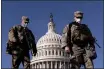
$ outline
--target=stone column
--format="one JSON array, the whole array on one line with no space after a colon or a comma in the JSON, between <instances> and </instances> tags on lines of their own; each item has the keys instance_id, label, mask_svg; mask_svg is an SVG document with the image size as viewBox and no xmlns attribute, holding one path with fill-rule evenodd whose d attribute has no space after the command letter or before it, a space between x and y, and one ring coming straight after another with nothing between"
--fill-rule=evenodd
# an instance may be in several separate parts
<instances>
[{"instance_id":1,"label":"stone column","mask_svg":"<svg viewBox=\"0 0 104 69\"><path fill-rule=\"evenodd\" d=\"M54 55L56 55L56 50L54 50Z\"/></svg>"},{"instance_id":2,"label":"stone column","mask_svg":"<svg viewBox=\"0 0 104 69\"><path fill-rule=\"evenodd\" d=\"M51 60L51 69L53 68L53 64Z\"/></svg>"},{"instance_id":3,"label":"stone column","mask_svg":"<svg viewBox=\"0 0 104 69\"><path fill-rule=\"evenodd\" d=\"M60 60L59 64L60 62L59 69L61 69L61 61Z\"/></svg>"},{"instance_id":4,"label":"stone column","mask_svg":"<svg viewBox=\"0 0 104 69\"><path fill-rule=\"evenodd\" d=\"M36 68L36 62L34 65L34 68Z\"/></svg>"},{"instance_id":5,"label":"stone column","mask_svg":"<svg viewBox=\"0 0 104 69\"><path fill-rule=\"evenodd\" d=\"M65 66L66 64L64 61L64 69L67 67Z\"/></svg>"},{"instance_id":6,"label":"stone column","mask_svg":"<svg viewBox=\"0 0 104 69\"><path fill-rule=\"evenodd\" d=\"M47 69L49 69L49 65L47 60Z\"/></svg>"},{"instance_id":7,"label":"stone column","mask_svg":"<svg viewBox=\"0 0 104 69\"><path fill-rule=\"evenodd\" d=\"M63 56L63 51L61 51L61 56Z\"/></svg>"},{"instance_id":8,"label":"stone column","mask_svg":"<svg viewBox=\"0 0 104 69\"><path fill-rule=\"evenodd\" d=\"M43 66L43 61L41 66L43 67L41 68L45 68Z\"/></svg>"},{"instance_id":9,"label":"stone column","mask_svg":"<svg viewBox=\"0 0 104 69\"><path fill-rule=\"evenodd\" d=\"M51 62L49 60L48 65L49 63L49 69L51 69Z\"/></svg>"},{"instance_id":10,"label":"stone column","mask_svg":"<svg viewBox=\"0 0 104 69\"><path fill-rule=\"evenodd\" d=\"M44 69L45 69L45 62L41 62L44 64L42 65Z\"/></svg>"},{"instance_id":11,"label":"stone column","mask_svg":"<svg viewBox=\"0 0 104 69\"><path fill-rule=\"evenodd\" d=\"M44 62L44 68L46 69L46 62Z\"/></svg>"},{"instance_id":12,"label":"stone column","mask_svg":"<svg viewBox=\"0 0 104 69\"><path fill-rule=\"evenodd\" d=\"M59 57L59 50L57 50L58 54Z\"/></svg>"},{"instance_id":13,"label":"stone column","mask_svg":"<svg viewBox=\"0 0 104 69\"><path fill-rule=\"evenodd\" d=\"M40 61L40 69L42 69L42 63Z\"/></svg>"},{"instance_id":14,"label":"stone column","mask_svg":"<svg viewBox=\"0 0 104 69\"><path fill-rule=\"evenodd\" d=\"M55 61L55 69L57 69L57 61Z\"/></svg>"},{"instance_id":15,"label":"stone column","mask_svg":"<svg viewBox=\"0 0 104 69\"><path fill-rule=\"evenodd\" d=\"M47 60L45 63L46 66L44 67L47 69Z\"/></svg>"},{"instance_id":16,"label":"stone column","mask_svg":"<svg viewBox=\"0 0 104 69\"><path fill-rule=\"evenodd\" d=\"M46 50L47 52L47 57L48 55L48 50Z\"/></svg>"},{"instance_id":17,"label":"stone column","mask_svg":"<svg viewBox=\"0 0 104 69\"><path fill-rule=\"evenodd\" d=\"M38 69L40 68L39 63L38 61Z\"/></svg>"}]
</instances>

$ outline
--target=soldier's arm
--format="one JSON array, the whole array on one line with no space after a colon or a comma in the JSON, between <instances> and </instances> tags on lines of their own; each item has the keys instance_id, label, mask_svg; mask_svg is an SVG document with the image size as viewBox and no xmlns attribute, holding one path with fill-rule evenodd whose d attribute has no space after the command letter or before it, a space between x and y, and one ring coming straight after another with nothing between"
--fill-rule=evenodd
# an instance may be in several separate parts
<instances>
[{"instance_id":1,"label":"soldier's arm","mask_svg":"<svg viewBox=\"0 0 104 69\"><path fill-rule=\"evenodd\" d=\"M33 41L32 40L33 45L32 46L33 54L36 54L37 52L36 44L34 35L33 34L31 30L29 30Z\"/></svg>"},{"instance_id":2,"label":"soldier's arm","mask_svg":"<svg viewBox=\"0 0 104 69\"><path fill-rule=\"evenodd\" d=\"M17 42L16 38L15 37L15 26L14 26L9 30L8 37L9 41L13 42Z\"/></svg>"},{"instance_id":3,"label":"soldier's arm","mask_svg":"<svg viewBox=\"0 0 104 69\"><path fill-rule=\"evenodd\" d=\"M62 47L64 50L64 48L69 46L68 43L68 37L69 25L66 25L64 29L63 30L62 37L61 42L62 40Z\"/></svg>"},{"instance_id":4,"label":"soldier's arm","mask_svg":"<svg viewBox=\"0 0 104 69\"><path fill-rule=\"evenodd\" d=\"M6 51L7 54L12 54L11 51L15 46L13 46L17 44L17 38L14 36L18 34L14 33L16 32L15 27L14 25L9 31L8 36L8 40L6 44L7 44Z\"/></svg>"},{"instance_id":5,"label":"soldier's arm","mask_svg":"<svg viewBox=\"0 0 104 69\"><path fill-rule=\"evenodd\" d=\"M95 44L94 46L95 40L90 29L89 29L87 25L86 26L87 28L90 36L89 37L89 41L88 41L90 45L91 46L95 48Z\"/></svg>"},{"instance_id":6,"label":"soldier's arm","mask_svg":"<svg viewBox=\"0 0 104 69\"><path fill-rule=\"evenodd\" d=\"M19 41L17 33L16 26L13 26L9 31L8 36L8 40L9 44L14 45L18 43L19 43Z\"/></svg>"}]
</instances>

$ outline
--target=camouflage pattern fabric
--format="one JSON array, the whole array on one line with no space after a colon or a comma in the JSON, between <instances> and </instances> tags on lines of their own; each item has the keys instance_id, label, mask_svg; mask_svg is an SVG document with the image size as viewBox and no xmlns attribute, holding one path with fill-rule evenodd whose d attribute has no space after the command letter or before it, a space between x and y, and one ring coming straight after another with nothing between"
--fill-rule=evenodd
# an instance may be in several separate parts
<instances>
[{"instance_id":1,"label":"camouflage pattern fabric","mask_svg":"<svg viewBox=\"0 0 104 69\"><path fill-rule=\"evenodd\" d=\"M71 52L69 53L73 56L75 56L75 58L71 60L72 62L72 69L80 69L81 65L84 65L86 67L84 68L89 68L93 69L93 63L91 58L87 56L86 49L84 49L88 46L88 42L90 46L91 44L93 47L93 43L94 44L92 39L88 39L90 40L87 42L85 40L85 44L84 42L80 43L82 42L79 43L78 41L78 43L70 41L72 40L71 35L72 37L72 33L76 34L70 30L74 30L74 28L71 29L72 25L76 26L80 25L78 23L74 22L71 23L65 26L64 30L63 28L62 41L62 46L63 50L67 45L69 47ZM88 29L87 33L88 31L90 34L88 35L91 35L89 38L92 37L91 33L92 32ZM85 28L86 27L87 29L87 26L83 24L85 27L82 27Z\"/></svg>"},{"instance_id":2,"label":"camouflage pattern fabric","mask_svg":"<svg viewBox=\"0 0 104 69\"><path fill-rule=\"evenodd\" d=\"M12 55L12 69L18 69L21 62L22 62L22 63L24 67L24 69L30 69L30 60L29 53L23 53L16 55Z\"/></svg>"}]
</instances>

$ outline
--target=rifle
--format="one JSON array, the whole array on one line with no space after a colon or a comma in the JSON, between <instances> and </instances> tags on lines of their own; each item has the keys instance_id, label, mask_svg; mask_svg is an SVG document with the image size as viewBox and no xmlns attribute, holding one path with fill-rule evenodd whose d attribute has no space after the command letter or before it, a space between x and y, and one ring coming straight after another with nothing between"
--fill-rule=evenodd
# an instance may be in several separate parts
<instances>
[{"instance_id":1,"label":"rifle","mask_svg":"<svg viewBox=\"0 0 104 69\"><path fill-rule=\"evenodd\" d=\"M97 42L97 40L94 36L95 43L100 49L101 47Z\"/></svg>"}]
</instances>

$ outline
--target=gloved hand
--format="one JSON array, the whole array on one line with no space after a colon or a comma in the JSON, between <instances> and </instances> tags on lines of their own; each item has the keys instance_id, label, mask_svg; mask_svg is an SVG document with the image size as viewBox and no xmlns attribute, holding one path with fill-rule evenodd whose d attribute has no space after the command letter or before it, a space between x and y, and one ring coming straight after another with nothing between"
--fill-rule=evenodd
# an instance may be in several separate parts
<instances>
[{"instance_id":1,"label":"gloved hand","mask_svg":"<svg viewBox=\"0 0 104 69\"><path fill-rule=\"evenodd\" d=\"M65 52L69 54L70 52L69 46L68 48L66 45L65 50Z\"/></svg>"},{"instance_id":2,"label":"gloved hand","mask_svg":"<svg viewBox=\"0 0 104 69\"><path fill-rule=\"evenodd\" d=\"M32 56L36 56L36 53L33 53Z\"/></svg>"},{"instance_id":3,"label":"gloved hand","mask_svg":"<svg viewBox=\"0 0 104 69\"><path fill-rule=\"evenodd\" d=\"M6 50L6 54L10 54L11 56L12 52L10 50Z\"/></svg>"}]
</instances>

